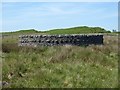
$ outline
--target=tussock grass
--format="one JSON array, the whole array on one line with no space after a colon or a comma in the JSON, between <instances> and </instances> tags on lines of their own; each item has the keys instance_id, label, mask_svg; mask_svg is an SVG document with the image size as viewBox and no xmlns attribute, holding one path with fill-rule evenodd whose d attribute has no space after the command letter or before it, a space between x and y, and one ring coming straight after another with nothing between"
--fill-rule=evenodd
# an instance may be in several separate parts
<instances>
[{"instance_id":1,"label":"tussock grass","mask_svg":"<svg viewBox=\"0 0 120 90\"><path fill-rule=\"evenodd\" d=\"M87 47L75 46L67 46L69 45L63 46L42 47L35 48L25 47L19 47L18 48L16 44L9 44L3 43L3 48L2 46L3 52L3 56L5 57L2 57L3 63L3 81L5 81L9 83L9 85L2 86L5 88L7 87L12 88L24 88L28 87L32 88L47 87L54 88L61 87L68 88L72 87L89 88L114 88L118 87L118 45L118 41L117 36L112 37L106 36L104 36L104 45L91 45Z\"/></svg>"}]
</instances>

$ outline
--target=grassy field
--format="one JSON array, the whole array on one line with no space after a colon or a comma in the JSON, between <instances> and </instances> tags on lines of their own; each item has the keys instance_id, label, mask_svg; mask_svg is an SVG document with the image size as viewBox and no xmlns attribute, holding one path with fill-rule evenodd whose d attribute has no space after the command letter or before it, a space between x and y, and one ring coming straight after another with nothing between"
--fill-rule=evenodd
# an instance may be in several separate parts
<instances>
[{"instance_id":1,"label":"grassy field","mask_svg":"<svg viewBox=\"0 0 120 90\"><path fill-rule=\"evenodd\" d=\"M88 33L86 34L91 33L111 33L111 32L104 29L105 28L97 27L93 27L83 26L80 26L76 27L66 28L56 29L44 31L39 31L34 29L24 30L20 30L13 32L3 32L3 34L9 34L7 35L11 34L9 35L14 35L17 34L15 35L22 34L79 34L84 33L82 34Z\"/></svg>"},{"instance_id":2,"label":"grassy field","mask_svg":"<svg viewBox=\"0 0 120 90\"><path fill-rule=\"evenodd\" d=\"M61 88L59 87L68 88L72 88L76 87L83 88L117 88L118 86L118 36L116 35L104 35L104 45L91 45L87 47L82 46L67 46L69 45L64 46L44 47L31 48L27 47L18 47L17 45L18 37L17 35L7 36L2 39L3 40L2 47L3 52L1 57L2 57L3 66L2 68L3 72L2 73L3 82L7 83L2 87L4 88L8 87L9 88L42 88L46 87L53 88Z\"/></svg>"},{"instance_id":3,"label":"grassy field","mask_svg":"<svg viewBox=\"0 0 120 90\"><path fill-rule=\"evenodd\" d=\"M79 34L84 33L82 34L87 33L110 33L110 31L106 31L105 29L98 27L92 27L83 26L79 27L75 27L62 29L58 29L50 30L43 33L54 34Z\"/></svg>"}]
</instances>

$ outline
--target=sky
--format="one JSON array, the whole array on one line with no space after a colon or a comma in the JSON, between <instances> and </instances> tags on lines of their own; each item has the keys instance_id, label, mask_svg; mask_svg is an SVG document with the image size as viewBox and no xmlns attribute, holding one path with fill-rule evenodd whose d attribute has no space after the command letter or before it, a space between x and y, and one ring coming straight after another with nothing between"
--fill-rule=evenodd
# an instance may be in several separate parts
<instances>
[{"instance_id":1,"label":"sky","mask_svg":"<svg viewBox=\"0 0 120 90\"><path fill-rule=\"evenodd\" d=\"M110 30L112 31L113 29L118 30L118 3L116 2L3 2L2 5L2 31L5 32L12 31L16 31L26 29L35 29L40 31L51 30L51 29L64 28L74 27L81 26L100 27L107 29L105 30Z\"/></svg>"},{"instance_id":2,"label":"sky","mask_svg":"<svg viewBox=\"0 0 120 90\"><path fill-rule=\"evenodd\" d=\"M119 2L119 0L0 0L3 2Z\"/></svg>"}]
</instances>

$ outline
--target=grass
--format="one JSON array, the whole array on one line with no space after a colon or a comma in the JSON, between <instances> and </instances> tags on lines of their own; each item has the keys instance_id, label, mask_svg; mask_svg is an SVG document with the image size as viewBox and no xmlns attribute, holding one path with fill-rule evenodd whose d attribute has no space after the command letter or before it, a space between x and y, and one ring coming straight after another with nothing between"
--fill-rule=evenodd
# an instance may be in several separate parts
<instances>
[{"instance_id":1,"label":"grass","mask_svg":"<svg viewBox=\"0 0 120 90\"><path fill-rule=\"evenodd\" d=\"M60 87L67 88L116 88L119 86L118 83L118 49L119 51L118 44L118 36L114 33L107 32L106 30L99 27L89 27L83 26L85 27L78 27L62 29L53 30L41 32L39 32L33 29L29 30L23 30L15 32L11 32L3 33L2 44L2 56L1 54L2 62L2 81L8 83L4 85L3 84L3 88L46 88L44 87L53 88L62 88ZM18 36L22 34L78 34L81 33L103 33L104 35L104 45L91 45L87 47L81 46L61 46L41 47L34 48L30 47L18 47ZM8 36L3 36L6 35Z\"/></svg>"},{"instance_id":2,"label":"grass","mask_svg":"<svg viewBox=\"0 0 120 90\"><path fill-rule=\"evenodd\" d=\"M62 87L65 88L71 88L75 87L84 88L114 88L118 87L118 47L117 42L118 44L117 36L109 36L105 35L104 38L104 45L99 45L101 46L95 45L97 46L93 45L87 47L81 46L83 47L75 46L64 46L44 47L33 48L25 47L18 47L16 41L18 40L14 40L11 38L4 38L3 40L2 51L3 49L2 58L3 65L2 70L3 70L2 75L3 81L7 82L8 84L9 85L4 85L3 88L37 88L41 87L58 88ZM9 41L10 40L12 42L7 42L7 40Z\"/></svg>"},{"instance_id":3,"label":"grass","mask_svg":"<svg viewBox=\"0 0 120 90\"><path fill-rule=\"evenodd\" d=\"M60 29L56 29L44 31L40 31L33 29L26 30L22 30L11 32L3 32L3 35L11 35L26 34L80 34L84 33L82 34L88 33L86 34L91 33L111 33L111 32L104 29L105 28L97 27L93 27L83 26L79 26L77 27L68 28Z\"/></svg>"},{"instance_id":4,"label":"grass","mask_svg":"<svg viewBox=\"0 0 120 90\"><path fill-rule=\"evenodd\" d=\"M56 29L48 31L45 31L45 33L52 34L79 34L84 33L82 34L87 33L108 33L109 32L110 34L110 31L106 31L105 29L98 27L92 27L83 26L79 27L68 28L62 29Z\"/></svg>"}]
</instances>

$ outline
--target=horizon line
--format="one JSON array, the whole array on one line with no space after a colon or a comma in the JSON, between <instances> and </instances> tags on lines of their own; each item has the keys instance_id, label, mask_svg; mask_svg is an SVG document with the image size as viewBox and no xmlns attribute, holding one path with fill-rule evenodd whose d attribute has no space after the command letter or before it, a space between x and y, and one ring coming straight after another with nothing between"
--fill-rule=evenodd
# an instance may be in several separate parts
<instances>
[{"instance_id":1,"label":"horizon line","mask_svg":"<svg viewBox=\"0 0 120 90\"><path fill-rule=\"evenodd\" d=\"M23 30L33 30L31 29L38 31L43 31L41 32L53 30L59 29L57 30L62 29L66 29L79 27L83 27L94 28L98 28L96 27L101 28L107 31L111 31L112 33L112 30L109 30L103 27L97 26L88 26L82 25L80 26L76 26L68 27L58 28L54 28L43 30L41 30L34 28L21 29L17 30L10 31L6 31L4 32L4 30L0 31L0 33L12 32L15 32ZM115 31L120 32L118 30ZM114 30L115 30L115 29L114 28Z\"/></svg>"}]
</instances>

